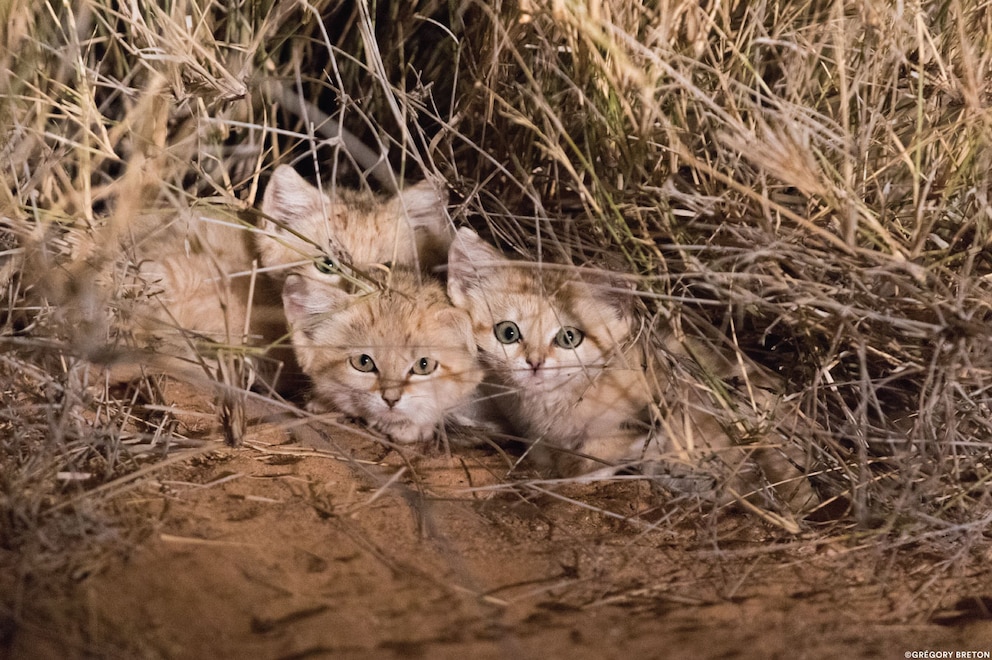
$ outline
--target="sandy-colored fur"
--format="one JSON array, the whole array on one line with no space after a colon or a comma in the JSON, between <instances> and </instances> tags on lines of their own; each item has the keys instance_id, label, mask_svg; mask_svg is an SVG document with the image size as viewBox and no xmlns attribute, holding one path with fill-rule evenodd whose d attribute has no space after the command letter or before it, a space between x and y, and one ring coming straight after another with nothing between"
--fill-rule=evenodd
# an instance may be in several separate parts
<instances>
[{"instance_id":1,"label":"sandy-colored fur","mask_svg":"<svg viewBox=\"0 0 992 660\"><path fill-rule=\"evenodd\" d=\"M264 347L276 343L285 333L285 323L278 298L278 291L267 278L255 272L256 260L250 232L235 212L218 208L206 210L185 209L175 213L150 214L137 219L132 227L131 242L126 248L133 260L127 287L135 292L124 327L133 337L137 348L150 351L138 362L126 360L117 364L111 374L117 381L132 378L140 368L152 367L186 379L202 379L214 370L214 361L200 359L230 349L231 354L243 353L246 346ZM266 365L256 364L269 384L277 371L276 361L290 356L276 351Z\"/></svg>"},{"instance_id":2,"label":"sandy-colored fur","mask_svg":"<svg viewBox=\"0 0 992 660\"><path fill-rule=\"evenodd\" d=\"M646 447L648 433L644 423L651 395L644 376L641 352L631 336L631 320L623 297L607 277L586 279L559 267L508 261L469 229L460 229L450 251L448 292L455 305L467 310L472 320L474 336L487 371L492 400L507 426L534 444L533 452L540 462L552 461L561 472L587 471L599 465L640 460ZM520 340L506 344L497 339L496 323L512 321L519 327ZM563 348L555 340L562 328L576 328L585 335L575 348ZM575 460L576 452L593 460Z\"/></svg>"},{"instance_id":3,"label":"sandy-colored fur","mask_svg":"<svg viewBox=\"0 0 992 660\"><path fill-rule=\"evenodd\" d=\"M284 330L278 291L280 282L294 267L307 275L321 276L312 266L313 260L324 255L360 264L384 263L437 265L436 252L445 253L450 238L443 197L427 183L412 186L400 195L389 199L339 188L333 199L305 181L289 166L280 166L274 171L261 206L263 217L254 230L231 211L185 209L173 214L150 214L138 219L132 228L129 251L135 256L137 283L151 297L136 315L137 325L146 344L179 328L216 343L234 345L278 337ZM272 267L263 277L252 269Z\"/></svg>"},{"instance_id":4,"label":"sandy-colored fur","mask_svg":"<svg viewBox=\"0 0 992 660\"><path fill-rule=\"evenodd\" d=\"M367 192L335 188L328 194L307 182L291 167L284 165L274 171L264 194L261 206L263 217L259 224L258 248L265 266L273 269L273 275L281 279L295 270L308 277L313 273L304 267L317 258L329 257L348 265L389 264L426 270L444 262L452 231L445 213L446 197L427 181L411 186L392 198L382 198Z\"/></svg>"},{"instance_id":5,"label":"sandy-colored fur","mask_svg":"<svg viewBox=\"0 0 992 660\"><path fill-rule=\"evenodd\" d=\"M585 472L606 466L636 465L672 490L689 491L719 490L719 500L735 499L738 495L768 503L767 493L756 492L765 483L779 484L774 493L795 512L816 503L810 485L798 468L804 459L790 450L788 439L795 429L765 429L766 437L755 448L735 443L725 420L734 418L760 432L762 418L801 421L799 415L772 415L777 400L756 376L741 371L739 364L687 348L694 343L670 341L646 349L647 342L633 336L627 291L609 278L548 265L510 261L468 229L460 229L450 250L448 290L454 304L469 311L482 362L486 368L493 413L534 447L539 462L549 462L561 473ZM723 415L720 392L708 388L703 370L711 377L751 382L749 399ZM573 349L561 348L554 339L563 326L584 331L584 340ZM504 343L497 338L496 325L512 320L519 329L519 341ZM695 369L698 380L685 371ZM658 413L649 419L649 408Z\"/></svg>"},{"instance_id":6,"label":"sandy-colored fur","mask_svg":"<svg viewBox=\"0 0 992 660\"><path fill-rule=\"evenodd\" d=\"M283 293L286 316L292 327L292 340L300 366L313 379L313 403L357 418L396 442L406 443L429 440L446 417L468 403L483 374L476 364L476 349L467 313L452 307L440 285L403 269L392 269L383 287L371 293L351 294L341 288L293 274L287 277ZM433 365L427 373L418 373L418 363Z\"/></svg>"},{"instance_id":7,"label":"sandy-colored fur","mask_svg":"<svg viewBox=\"0 0 992 660\"><path fill-rule=\"evenodd\" d=\"M667 441L665 459L647 469L665 481L676 490L693 489L690 483L711 480L718 500L724 502L745 499L763 506L780 505L784 512L804 512L816 507L818 499L806 474L808 459L792 439L807 436L815 430L795 404L778 394L785 388L780 380L754 364L729 358L719 349L692 338L667 335L665 343L649 353L649 379L658 392L663 414L658 422Z\"/></svg>"},{"instance_id":8,"label":"sandy-colored fur","mask_svg":"<svg viewBox=\"0 0 992 660\"><path fill-rule=\"evenodd\" d=\"M165 218L153 215L142 219L143 230L135 248L138 259L138 274L149 287L152 306L160 310L152 316L144 318L146 330L155 331L149 324L157 322L193 331L202 338L229 345L237 345L267 335L267 326L280 323L277 302L264 299L271 294L264 278L251 270L255 259L249 230L233 213L198 214L186 211L162 222Z\"/></svg>"},{"instance_id":9,"label":"sandy-colored fur","mask_svg":"<svg viewBox=\"0 0 992 660\"><path fill-rule=\"evenodd\" d=\"M376 263L394 259L394 263L436 265L436 254L446 252L448 225L442 197L428 183L412 186L399 196L389 199L340 188L333 199L308 183L290 167L282 165L275 170L262 202L263 218L254 229L231 211L185 209L173 214L152 214L138 219L132 228L129 250L134 256L135 289L140 289L130 328L140 347L155 347L154 359L172 374L192 376L203 373L197 353L227 347L268 346L279 341L287 332L280 296L282 279L293 270L324 282L329 276L314 269L312 260L324 255L350 263ZM277 351L272 355L278 360L291 359L288 354ZM133 370L117 369L127 378Z\"/></svg>"},{"instance_id":10,"label":"sandy-colored fur","mask_svg":"<svg viewBox=\"0 0 992 660\"><path fill-rule=\"evenodd\" d=\"M424 273L444 260L451 235L444 199L429 183L414 185L389 200L365 192L337 189L330 195L309 184L290 167L277 167L265 192L261 208L264 216L256 242L266 270L284 281L282 299L298 364L312 382L311 408L334 410L358 419L398 443L429 440L447 416L467 404L481 377L467 314L451 306L441 286ZM428 374L416 373L416 363L423 359L436 366ZM375 367L368 372L357 369L354 362L363 356Z\"/></svg>"}]
</instances>

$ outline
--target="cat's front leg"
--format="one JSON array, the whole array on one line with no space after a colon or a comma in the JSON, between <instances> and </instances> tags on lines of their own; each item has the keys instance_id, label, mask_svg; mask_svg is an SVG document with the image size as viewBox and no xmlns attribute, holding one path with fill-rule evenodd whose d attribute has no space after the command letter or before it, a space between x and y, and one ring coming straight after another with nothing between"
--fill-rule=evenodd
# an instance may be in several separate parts
<instances>
[{"instance_id":1,"label":"cat's front leg","mask_svg":"<svg viewBox=\"0 0 992 660\"><path fill-rule=\"evenodd\" d=\"M574 452L541 452L553 454L557 473L568 476L582 475L588 478L607 478L622 472L631 472L644 475L650 482L653 488L659 488L671 493L701 495L710 498L718 485L716 475L698 465L678 460L673 454L667 437L661 428L647 429L639 425L617 429L614 433L597 435L582 442Z\"/></svg>"},{"instance_id":2,"label":"cat's front leg","mask_svg":"<svg viewBox=\"0 0 992 660\"><path fill-rule=\"evenodd\" d=\"M411 421L388 421L369 419L369 427L382 434L389 440L398 444L406 445L429 442L436 436L437 423L425 423L421 424Z\"/></svg>"},{"instance_id":3,"label":"cat's front leg","mask_svg":"<svg viewBox=\"0 0 992 660\"><path fill-rule=\"evenodd\" d=\"M666 444L664 434L635 425L579 439L566 445L541 440L530 449L536 463L550 464L556 473L565 476L590 475L606 477L627 470L642 471L642 467L657 461L662 457Z\"/></svg>"}]
</instances>

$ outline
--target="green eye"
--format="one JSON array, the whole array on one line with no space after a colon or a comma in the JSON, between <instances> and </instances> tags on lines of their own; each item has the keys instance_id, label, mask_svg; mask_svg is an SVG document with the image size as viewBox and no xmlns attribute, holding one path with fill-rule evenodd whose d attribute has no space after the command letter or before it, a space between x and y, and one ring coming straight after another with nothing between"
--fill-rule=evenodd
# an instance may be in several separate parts
<instances>
[{"instance_id":1,"label":"green eye","mask_svg":"<svg viewBox=\"0 0 992 660\"><path fill-rule=\"evenodd\" d=\"M562 348L569 349L575 349L581 344L584 338L584 333L576 327L567 326L560 329L556 335L554 340L555 344Z\"/></svg>"},{"instance_id":2,"label":"green eye","mask_svg":"<svg viewBox=\"0 0 992 660\"><path fill-rule=\"evenodd\" d=\"M322 255L314 259L314 267L320 272L324 274L332 274L338 271L338 265L330 256Z\"/></svg>"},{"instance_id":3,"label":"green eye","mask_svg":"<svg viewBox=\"0 0 992 660\"><path fill-rule=\"evenodd\" d=\"M411 374L425 376L434 372L439 366L438 362L432 358L426 357L421 357L414 364L410 371Z\"/></svg>"},{"instance_id":4,"label":"green eye","mask_svg":"<svg viewBox=\"0 0 992 660\"><path fill-rule=\"evenodd\" d=\"M522 337L518 326L513 321L503 321L494 325L494 332L498 341L504 344L511 344L519 342Z\"/></svg>"},{"instance_id":5,"label":"green eye","mask_svg":"<svg viewBox=\"0 0 992 660\"><path fill-rule=\"evenodd\" d=\"M368 354L363 354L359 356L349 358L350 365L359 372L370 373L377 371L377 368L373 359Z\"/></svg>"}]
</instances>

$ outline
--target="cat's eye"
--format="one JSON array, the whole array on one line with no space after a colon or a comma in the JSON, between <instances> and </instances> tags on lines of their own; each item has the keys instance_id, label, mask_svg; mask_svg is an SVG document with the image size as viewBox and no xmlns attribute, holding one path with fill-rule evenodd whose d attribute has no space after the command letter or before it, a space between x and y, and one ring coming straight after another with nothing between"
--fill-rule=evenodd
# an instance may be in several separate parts
<instances>
[{"instance_id":1,"label":"cat's eye","mask_svg":"<svg viewBox=\"0 0 992 660\"><path fill-rule=\"evenodd\" d=\"M519 328L516 323L509 321L503 321L498 323L494 327L494 332L498 341L504 344L511 344L519 342L522 338Z\"/></svg>"},{"instance_id":2,"label":"cat's eye","mask_svg":"<svg viewBox=\"0 0 992 660\"><path fill-rule=\"evenodd\" d=\"M362 354L358 356L349 358L350 365L359 372L368 373L375 372L377 368L373 359L368 354Z\"/></svg>"},{"instance_id":3,"label":"cat's eye","mask_svg":"<svg viewBox=\"0 0 992 660\"><path fill-rule=\"evenodd\" d=\"M320 272L324 274L332 274L338 271L338 264L329 256L323 255L315 258L314 263L315 268Z\"/></svg>"},{"instance_id":4,"label":"cat's eye","mask_svg":"<svg viewBox=\"0 0 992 660\"><path fill-rule=\"evenodd\" d=\"M554 343L558 346L567 349L575 349L581 344L584 338L584 333L576 327L566 326L559 330L555 337Z\"/></svg>"},{"instance_id":5,"label":"cat's eye","mask_svg":"<svg viewBox=\"0 0 992 660\"><path fill-rule=\"evenodd\" d=\"M434 372L438 367L438 363L435 359L427 357L420 357L414 364L410 371L411 374L425 376Z\"/></svg>"}]
</instances>

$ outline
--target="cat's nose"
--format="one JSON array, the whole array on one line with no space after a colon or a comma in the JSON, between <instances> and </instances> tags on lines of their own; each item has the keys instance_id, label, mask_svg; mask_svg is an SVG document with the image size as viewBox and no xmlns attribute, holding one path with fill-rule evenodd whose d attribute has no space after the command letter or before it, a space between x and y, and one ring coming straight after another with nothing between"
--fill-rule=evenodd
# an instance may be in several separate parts
<instances>
[{"instance_id":1,"label":"cat's nose","mask_svg":"<svg viewBox=\"0 0 992 660\"><path fill-rule=\"evenodd\" d=\"M526 358L527 364L531 367L532 371L536 373L544 363L544 359L543 356L530 356Z\"/></svg>"},{"instance_id":2,"label":"cat's nose","mask_svg":"<svg viewBox=\"0 0 992 660\"><path fill-rule=\"evenodd\" d=\"M399 388L389 388L382 390L381 397L388 406L389 408L393 408L397 404L403 394Z\"/></svg>"}]
</instances>

